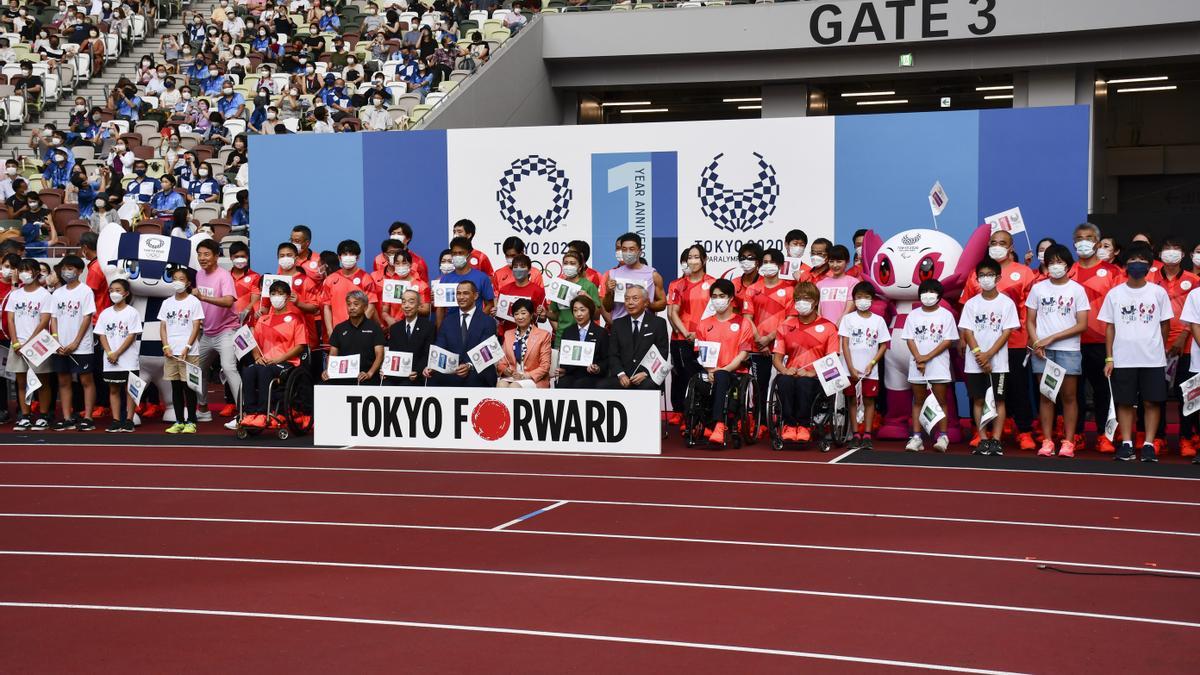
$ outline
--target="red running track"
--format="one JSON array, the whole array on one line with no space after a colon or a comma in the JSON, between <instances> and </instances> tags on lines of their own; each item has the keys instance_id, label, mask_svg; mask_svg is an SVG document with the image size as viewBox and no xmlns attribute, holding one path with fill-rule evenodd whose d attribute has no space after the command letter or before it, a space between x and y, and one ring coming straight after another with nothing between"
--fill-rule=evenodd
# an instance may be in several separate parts
<instances>
[{"instance_id":1,"label":"red running track","mask_svg":"<svg viewBox=\"0 0 1200 675\"><path fill-rule=\"evenodd\" d=\"M1080 670L1182 671L1195 665L1190 648L1200 628L1200 501L1190 480L808 464L504 455L199 448L13 448L0 450L0 634L20 648L0 650L3 671L109 669L144 671L235 667L380 670L564 672L717 672L876 671L886 666L1032 672ZM1188 577L1070 575L1037 569L1043 559L1091 574L1170 570ZM553 504L557 507L499 531L491 529Z\"/></svg>"}]
</instances>

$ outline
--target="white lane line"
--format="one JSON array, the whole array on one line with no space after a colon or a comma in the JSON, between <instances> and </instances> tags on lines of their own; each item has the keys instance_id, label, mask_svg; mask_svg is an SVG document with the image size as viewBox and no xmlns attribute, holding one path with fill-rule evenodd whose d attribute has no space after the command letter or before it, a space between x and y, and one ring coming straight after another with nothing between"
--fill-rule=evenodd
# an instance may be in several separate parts
<instances>
[{"instance_id":1,"label":"white lane line","mask_svg":"<svg viewBox=\"0 0 1200 675\"><path fill-rule=\"evenodd\" d=\"M852 450L848 450L839 455L831 460L829 460L828 464L836 464L841 462L841 461L858 452L858 449L854 449Z\"/></svg>"},{"instance_id":2,"label":"white lane line","mask_svg":"<svg viewBox=\"0 0 1200 675\"><path fill-rule=\"evenodd\" d=\"M712 479L683 477L521 472L411 469L350 467L325 467L303 466L178 463L106 462L8 461L4 461L0 465L50 466L100 466L154 468L194 468L228 470L265 470L364 473L387 473L433 475L457 475L584 479L596 479L738 485L891 491L896 492L912 492L1074 500L1195 507L1200 506L1200 502L1195 502L1057 494L895 486L881 486L856 484Z\"/></svg>"},{"instance_id":3,"label":"white lane line","mask_svg":"<svg viewBox=\"0 0 1200 675\"><path fill-rule=\"evenodd\" d=\"M488 528L332 521L311 521L264 519L168 516L144 516L109 514L72 514L0 513L0 518L27 518L180 522L225 523L300 526L313 526L486 533L506 535L532 535L623 540L703 544L889 555L1039 565L1173 574L1200 577L1200 571L1041 559L858 547L755 541L580 532L518 529L495 530Z\"/></svg>"},{"instance_id":4,"label":"white lane line","mask_svg":"<svg viewBox=\"0 0 1200 675\"><path fill-rule=\"evenodd\" d=\"M980 519L974 518L802 509L630 501L569 499L549 508L540 510L504 525L507 527L527 517L545 512L569 501L577 504L607 506L622 506L775 513L840 517L853 517L1009 526L1018 526L1200 538L1200 532L1191 532L1009 520ZM350 491L302 490L158 486L73 485L41 484L0 484L0 489L52 489L75 490L153 491L247 494L273 494L327 496L444 499L472 501L552 502L555 498L537 497L423 493L358 492Z\"/></svg>"},{"instance_id":5,"label":"white lane line","mask_svg":"<svg viewBox=\"0 0 1200 675\"><path fill-rule=\"evenodd\" d=\"M761 648L745 646L677 641L607 635L546 631L488 626L480 626L329 616L180 608L0 601L0 607L61 609L170 614L272 619L417 628L557 638L617 643L662 646L767 655L798 657L813 659L986 675L1013 675L1008 671L1002 671L824 653Z\"/></svg>"},{"instance_id":6,"label":"white lane line","mask_svg":"<svg viewBox=\"0 0 1200 675\"><path fill-rule=\"evenodd\" d=\"M564 500L531 512L509 521L491 529L498 531L502 530L559 507L569 502Z\"/></svg>"},{"instance_id":7,"label":"white lane line","mask_svg":"<svg viewBox=\"0 0 1200 675\"><path fill-rule=\"evenodd\" d=\"M896 596L878 595L786 588L603 576L547 573L521 571L367 563L260 558L166 555L158 554L110 553L60 551L0 550L0 556L29 557L76 558L200 562L384 570L545 579L746 592L840 599L874 601L1023 613L1163 625L1188 628L1200 628L1200 623L1156 618L1041 608Z\"/></svg>"}]
</instances>

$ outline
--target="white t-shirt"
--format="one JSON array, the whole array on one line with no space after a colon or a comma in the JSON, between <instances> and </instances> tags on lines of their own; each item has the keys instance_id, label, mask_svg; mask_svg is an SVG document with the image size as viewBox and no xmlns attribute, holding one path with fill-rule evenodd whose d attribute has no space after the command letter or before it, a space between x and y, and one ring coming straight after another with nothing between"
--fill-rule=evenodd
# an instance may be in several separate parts
<instances>
[{"instance_id":1,"label":"white t-shirt","mask_svg":"<svg viewBox=\"0 0 1200 675\"><path fill-rule=\"evenodd\" d=\"M124 309L118 311L115 307L107 307L100 315L94 330L95 334L102 334L107 338L110 350L118 348L130 334L140 335L142 331L142 323L138 311L127 304ZM106 357L104 360L104 371L139 371L139 340L136 340L120 355L116 364L110 363Z\"/></svg>"},{"instance_id":2,"label":"white t-shirt","mask_svg":"<svg viewBox=\"0 0 1200 675\"><path fill-rule=\"evenodd\" d=\"M182 301L173 296L164 300L156 318L166 327L167 343L173 354L178 355L189 343L193 326L193 322L204 318L204 312L202 304L199 299L189 294ZM194 344L192 349L189 353L195 354Z\"/></svg>"},{"instance_id":3,"label":"white t-shirt","mask_svg":"<svg viewBox=\"0 0 1200 675\"><path fill-rule=\"evenodd\" d=\"M48 314L52 311L51 293L42 286L32 292L26 291L23 286L14 288L7 297L4 308L6 312L12 312L16 333L15 339L19 342L24 343L32 336L40 321L42 314Z\"/></svg>"},{"instance_id":4,"label":"white t-shirt","mask_svg":"<svg viewBox=\"0 0 1200 675\"><path fill-rule=\"evenodd\" d=\"M981 295L975 295L965 303L958 326L962 329L971 331L978 346L984 351L991 350L1004 330L1019 328L1018 312L1015 303L1005 294L999 293L995 299L987 300ZM991 359L992 373L1009 373L1007 340ZM964 369L966 373L982 373L981 369L972 354L966 354L964 360Z\"/></svg>"},{"instance_id":5,"label":"white t-shirt","mask_svg":"<svg viewBox=\"0 0 1200 675\"><path fill-rule=\"evenodd\" d=\"M938 306L933 312L918 308L908 315L901 338L907 340L912 340L921 354L928 354L940 343L947 340L957 340L959 336L953 314L944 307ZM915 360L910 361L908 378L911 383L938 382L948 382L952 380L949 349L944 351L926 364L924 375L917 369Z\"/></svg>"},{"instance_id":6,"label":"white t-shirt","mask_svg":"<svg viewBox=\"0 0 1200 675\"><path fill-rule=\"evenodd\" d=\"M1117 368L1153 368L1166 366L1166 357L1162 334L1162 322L1172 319L1174 314L1167 291L1157 284L1146 283L1142 288L1135 288L1122 284L1109 290L1099 311L1099 320L1114 326L1113 353L1113 365Z\"/></svg>"},{"instance_id":7,"label":"white t-shirt","mask_svg":"<svg viewBox=\"0 0 1200 675\"><path fill-rule=\"evenodd\" d=\"M1069 278L1065 284L1055 285L1052 280L1047 279L1034 284L1025 302L1027 309L1037 311L1037 336L1048 336L1070 328L1077 324L1077 313L1089 311L1090 307L1086 292L1082 286ZM1044 348L1062 351L1080 351L1080 334L1047 345L1043 344ZM1032 347L1032 336L1030 342Z\"/></svg>"},{"instance_id":8,"label":"white t-shirt","mask_svg":"<svg viewBox=\"0 0 1200 675\"><path fill-rule=\"evenodd\" d=\"M1187 297L1179 317L1181 321L1187 324L1200 324L1200 287L1191 291ZM1189 371L1195 373L1200 373L1200 347L1195 340L1191 340Z\"/></svg>"},{"instance_id":9,"label":"white t-shirt","mask_svg":"<svg viewBox=\"0 0 1200 675\"><path fill-rule=\"evenodd\" d=\"M872 313L866 318L861 317L857 311L851 311L842 317L839 327L839 336L848 338L849 354L844 354L848 364L858 370L864 367L877 353L879 344L891 341L890 332L884 319L880 316ZM865 378L871 380L878 379L878 364L875 364Z\"/></svg>"},{"instance_id":10,"label":"white t-shirt","mask_svg":"<svg viewBox=\"0 0 1200 675\"><path fill-rule=\"evenodd\" d=\"M58 341L64 346L68 346L82 334L78 347L74 354L89 355L93 353L93 340L91 336L91 320L84 320L95 313L94 295L90 287L79 282L74 289L64 286L60 287L53 293L51 301L52 314L57 321Z\"/></svg>"}]
</instances>

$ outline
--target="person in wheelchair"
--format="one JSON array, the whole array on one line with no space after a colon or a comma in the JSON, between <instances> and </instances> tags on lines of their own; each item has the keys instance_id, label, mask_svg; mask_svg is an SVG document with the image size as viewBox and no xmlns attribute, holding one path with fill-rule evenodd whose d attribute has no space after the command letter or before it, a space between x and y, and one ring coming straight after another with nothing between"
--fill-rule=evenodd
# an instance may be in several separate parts
<instances>
[{"instance_id":1,"label":"person in wheelchair","mask_svg":"<svg viewBox=\"0 0 1200 675\"><path fill-rule=\"evenodd\" d=\"M277 280L268 288L271 311L258 319L253 329L253 333L258 346L251 352L254 362L247 367L243 375L243 426L266 428L270 422L266 414L269 406L268 393L271 382L280 376L287 367L300 365L300 356L308 342L304 318L294 305L288 303L292 290L286 282Z\"/></svg>"},{"instance_id":2,"label":"person in wheelchair","mask_svg":"<svg viewBox=\"0 0 1200 675\"><path fill-rule=\"evenodd\" d=\"M797 315L786 319L779 327L773 350L773 363L777 372L776 385L780 400L783 427L780 434L783 441L806 442L811 438L811 413L816 397L824 392L812 364L818 359L839 350L838 328L831 322L821 317L818 312L820 297L819 289L812 282L800 282L794 289L794 305Z\"/></svg>"},{"instance_id":3,"label":"person in wheelchair","mask_svg":"<svg viewBox=\"0 0 1200 675\"><path fill-rule=\"evenodd\" d=\"M710 422L713 428L706 430L706 437L712 444L724 444L727 430L725 422L726 406L731 386L735 380L734 372L746 376L745 363L753 346L753 332L745 319L735 314L733 304L735 289L733 283L727 279L718 279L710 286L710 298L715 314L700 321L696 331L698 360L705 369L712 385ZM700 344L704 342L716 343L718 351L715 360L709 352L714 346Z\"/></svg>"}]
</instances>

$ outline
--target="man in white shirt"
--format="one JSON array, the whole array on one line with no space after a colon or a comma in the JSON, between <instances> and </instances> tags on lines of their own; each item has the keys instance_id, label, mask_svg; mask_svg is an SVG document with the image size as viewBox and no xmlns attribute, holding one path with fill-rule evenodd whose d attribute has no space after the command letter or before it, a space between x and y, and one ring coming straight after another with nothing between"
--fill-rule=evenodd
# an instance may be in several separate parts
<instances>
[{"instance_id":1,"label":"man in white shirt","mask_svg":"<svg viewBox=\"0 0 1200 675\"><path fill-rule=\"evenodd\" d=\"M384 99L379 93L375 93L372 98L371 105L363 110L360 114L360 118L363 123L364 129L371 131L385 131L393 127L392 117L384 105Z\"/></svg>"}]
</instances>

